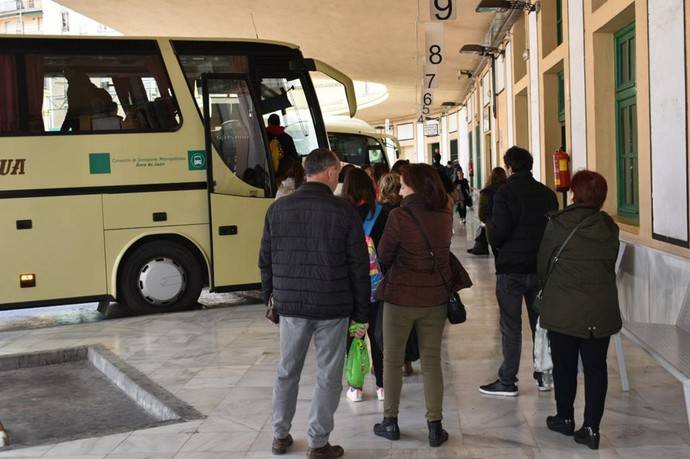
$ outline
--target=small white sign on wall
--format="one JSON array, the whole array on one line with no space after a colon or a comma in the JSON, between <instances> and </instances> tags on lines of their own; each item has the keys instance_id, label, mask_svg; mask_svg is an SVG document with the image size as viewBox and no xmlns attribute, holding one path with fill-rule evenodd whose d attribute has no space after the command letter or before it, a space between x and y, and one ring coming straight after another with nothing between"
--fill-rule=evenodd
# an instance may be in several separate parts
<instances>
[{"instance_id":1,"label":"small white sign on wall","mask_svg":"<svg viewBox=\"0 0 690 459\"><path fill-rule=\"evenodd\" d=\"M506 62L505 57L502 53L495 61L495 70L496 74L495 83L496 87L495 89L496 95L500 93L505 89L506 79L505 77L506 73Z\"/></svg>"},{"instance_id":2,"label":"small white sign on wall","mask_svg":"<svg viewBox=\"0 0 690 459\"><path fill-rule=\"evenodd\" d=\"M492 99L492 89L491 74L491 70L484 75L482 82L482 107L486 106L490 104Z\"/></svg>"},{"instance_id":3,"label":"small white sign on wall","mask_svg":"<svg viewBox=\"0 0 690 459\"><path fill-rule=\"evenodd\" d=\"M405 124L401 124L397 126L397 137L399 141L412 140L414 139L414 123L409 123Z\"/></svg>"}]
</instances>

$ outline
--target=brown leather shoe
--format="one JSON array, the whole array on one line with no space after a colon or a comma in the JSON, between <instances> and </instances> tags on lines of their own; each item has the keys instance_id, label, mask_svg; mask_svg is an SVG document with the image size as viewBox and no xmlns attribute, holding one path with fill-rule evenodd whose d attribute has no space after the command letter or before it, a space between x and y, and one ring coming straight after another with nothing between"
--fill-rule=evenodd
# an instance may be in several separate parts
<instances>
[{"instance_id":1,"label":"brown leather shoe","mask_svg":"<svg viewBox=\"0 0 690 459\"><path fill-rule=\"evenodd\" d=\"M275 455L281 455L286 453L288 449L293 443L293 438L288 433L288 436L282 439L274 438L272 445L272 453Z\"/></svg>"},{"instance_id":2,"label":"brown leather shoe","mask_svg":"<svg viewBox=\"0 0 690 459\"><path fill-rule=\"evenodd\" d=\"M339 458L344 455L344 451L342 447L337 445L333 446L327 443L324 447L318 448L308 448L307 453L307 459L324 459Z\"/></svg>"}]
</instances>

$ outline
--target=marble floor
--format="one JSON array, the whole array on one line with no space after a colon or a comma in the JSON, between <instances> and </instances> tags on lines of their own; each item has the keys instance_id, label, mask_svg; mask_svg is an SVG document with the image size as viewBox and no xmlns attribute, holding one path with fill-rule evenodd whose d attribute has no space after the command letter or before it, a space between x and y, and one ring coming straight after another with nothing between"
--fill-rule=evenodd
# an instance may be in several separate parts
<instances>
[{"instance_id":1,"label":"marble floor","mask_svg":"<svg viewBox=\"0 0 690 459\"><path fill-rule=\"evenodd\" d=\"M531 379L530 343L525 339L518 399L491 399L478 394L478 385L494 380L500 356L492 260L488 257L470 257L465 252L473 227L456 226L454 248L474 279L475 287L461 293L470 315L467 324L447 327L444 349L444 368L446 380L444 424L452 439L441 448L431 450L426 442L422 377L416 374L405 380L400 417L402 439L394 443L374 436L370 428L381 416L383 404L375 400L370 377L363 403L353 404L342 397L331 442L342 445L350 458L642 458L690 458L690 438L680 384L631 342L623 340L633 390L622 393L613 347L609 355L610 383L600 451L594 452L568 438L548 431L543 419L554 412L553 393L538 393ZM279 353L277 328L264 319L262 304L247 304L161 316L138 317L0 332L0 355L95 343L101 343L180 398L208 416L203 420L78 441L0 452L0 457L97 458L271 458L270 443L271 385ZM293 432L296 442L288 457L305 457L307 413L314 381L314 363L311 355L302 377L300 397ZM577 412L582 413L582 390L577 399Z\"/></svg>"}]
</instances>

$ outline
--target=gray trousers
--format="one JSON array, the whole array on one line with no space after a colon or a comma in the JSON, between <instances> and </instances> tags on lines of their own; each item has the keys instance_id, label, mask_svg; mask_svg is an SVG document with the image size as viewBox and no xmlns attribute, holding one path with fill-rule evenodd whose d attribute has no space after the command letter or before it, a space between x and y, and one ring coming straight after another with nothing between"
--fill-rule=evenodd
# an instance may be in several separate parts
<instances>
[{"instance_id":1,"label":"gray trousers","mask_svg":"<svg viewBox=\"0 0 690 459\"><path fill-rule=\"evenodd\" d=\"M334 415L339 403L342 390L342 381L349 319L315 320L280 316L280 336L281 356L274 385L273 398L273 428L274 438L284 438L289 434L296 409L300 379L309 346L313 336L315 346L317 367L316 382L310 412L308 434L310 448L319 448L325 446L334 427Z\"/></svg>"},{"instance_id":2,"label":"gray trousers","mask_svg":"<svg viewBox=\"0 0 690 459\"><path fill-rule=\"evenodd\" d=\"M523 299L526 306L533 340L538 314L533 308L538 292L538 280L536 274L497 274L497 282L496 293L500 311L500 327L502 338L503 362L498 373L499 378L502 383L508 385L517 383L521 355L522 341L522 311Z\"/></svg>"}]
</instances>

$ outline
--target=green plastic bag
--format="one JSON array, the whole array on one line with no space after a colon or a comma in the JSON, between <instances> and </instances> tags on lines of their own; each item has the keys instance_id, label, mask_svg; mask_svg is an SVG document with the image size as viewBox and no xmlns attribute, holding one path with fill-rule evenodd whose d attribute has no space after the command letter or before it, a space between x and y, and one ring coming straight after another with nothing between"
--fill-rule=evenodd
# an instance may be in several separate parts
<instances>
[{"instance_id":1,"label":"green plastic bag","mask_svg":"<svg viewBox=\"0 0 690 459\"><path fill-rule=\"evenodd\" d=\"M352 387L357 388L362 388L366 376L371 370L369 355L365 339L361 339L355 337L350 347L346 364L346 375L348 384ZM353 334L359 329L365 328L363 324L353 324L350 328L350 333Z\"/></svg>"}]
</instances>

